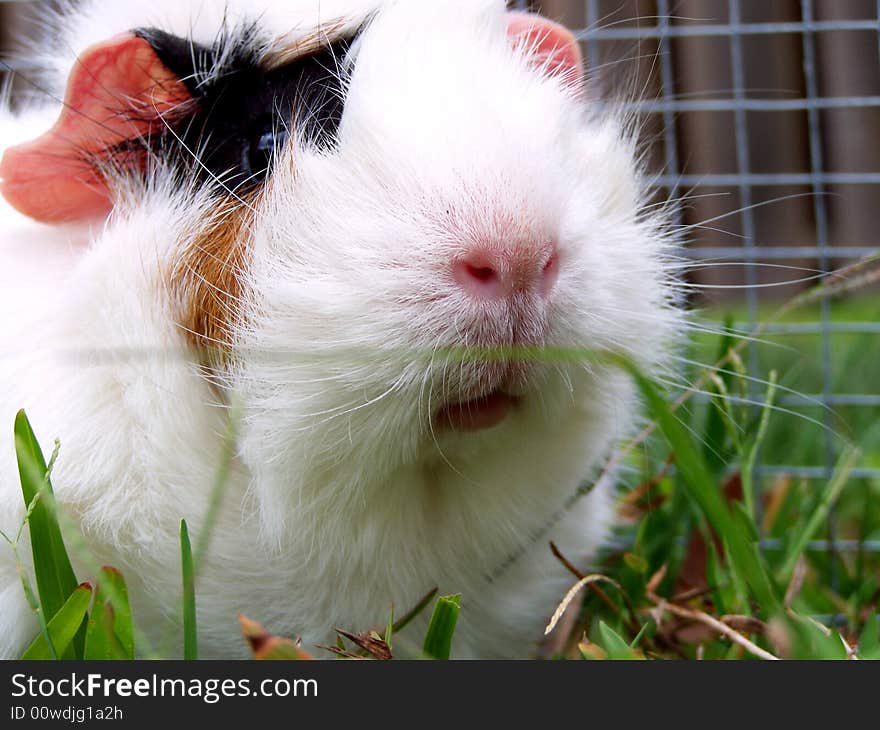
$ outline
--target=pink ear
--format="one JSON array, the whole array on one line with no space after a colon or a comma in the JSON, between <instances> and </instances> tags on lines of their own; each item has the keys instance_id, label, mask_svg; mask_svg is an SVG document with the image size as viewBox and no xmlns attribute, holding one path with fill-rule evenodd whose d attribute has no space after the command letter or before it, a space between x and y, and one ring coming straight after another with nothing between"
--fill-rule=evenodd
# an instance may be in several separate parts
<instances>
[{"instance_id":1,"label":"pink ear","mask_svg":"<svg viewBox=\"0 0 880 730\"><path fill-rule=\"evenodd\" d=\"M561 77L568 86L579 87L583 79L583 57L577 40L573 33L563 26L533 13L510 11L508 15L508 36L515 43L530 51L535 66L549 75Z\"/></svg>"},{"instance_id":2,"label":"pink ear","mask_svg":"<svg viewBox=\"0 0 880 730\"><path fill-rule=\"evenodd\" d=\"M183 83L163 65L148 42L130 32L90 48L82 54L69 78L62 113L52 129L33 141L7 149L0 163L0 192L13 207L28 216L45 223L76 221L105 216L112 207L112 195L95 163L112 155L122 143L162 130L165 116L174 114L191 96ZM143 166L145 157L135 145L128 161Z\"/></svg>"}]
</instances>

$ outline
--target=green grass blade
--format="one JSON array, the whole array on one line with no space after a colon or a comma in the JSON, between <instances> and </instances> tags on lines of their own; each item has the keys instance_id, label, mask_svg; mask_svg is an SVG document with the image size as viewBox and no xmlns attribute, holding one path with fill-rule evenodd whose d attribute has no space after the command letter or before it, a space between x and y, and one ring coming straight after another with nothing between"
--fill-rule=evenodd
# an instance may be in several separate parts
<instances>
[{"instance_id":1,"label":"green grass blade","mask_svg":"<svg viewBox=\"0 0 880 730\"><path fill-rule=\"evenodd\" d=\"M728 572L732 593L731 601L738 612L748 615L752 614L749 596L748 586L742 573L733 566L728 566ZM729 555L730 551L729 543L725 540L723 543L723 553Z\"/></svg>"},{"instance_id":2,"label":"green grass blade","mask_svg":"<svg viewBox=\"0 0 880 730\"><path fill-rule=\"evenodd\" d=\"M92 587L88 584L83 584L75 588L67 600L48 623L48 634L51 641L51 647L42 634L38 636L21 657L22 660L48 660L56 656L63 656L83 624L92 595Z\"/></svg>"},{"instance_id":3,"label":"green grass blade","mask_svg":"<svg viewBox=\"0 0 880 730\"><path fill-rule=\"evenodd\" d=\"M760 534L753 515L743 503L734 501L731 505L731 510L734 518L739 524L742 530L747 536L752 543L758 543L760 540Z\"/></svg>"},{"instance_id":4,"label":"green grass blade","mask_svg":"<svg viewBox=\"0 0 880 730\"><path fill-rule=\"evenodd\" d=\"M722 585L723 581L718 553L714 541L709 541L706 545L706 577L707 585L712 588L712 596L717 612L722 615L728 613Z\"/></svg>"},{"instance_id":5,"label":"green grass blade","mask_svg":"<svg viewBox=\"0 0 880 730\"><path fill-rule=\"evenodd\" d=\"M729 557L735 569L739 571L747 582L762 608L770 615L778 613L781 608L781 602L758 552L753 549L748 535L727 507L716 480L696 446L693 438L673 412L670 404L660 393L653 383L631 362L621 359L620 363L634 378L654 418L675 454L678 468L688 493L701 510L708 521L729 547Z\"/></svg>"},{"instance_id":6,"label":"green grass blade","mask_svg":"<svg viewBox=\"0 0 880 730\"><path fill-rule=\"evenodd\" d=\"M822 493L816 508L807 520L802 529L795 532L787 550L779 574L779 581L784 584L788 582L800 557L806 548L807 544L818 530L824 523L832 506L836 501L845 486L854 467L860 455L859 450L853 446L848 446L840 458L833 477L828 483Z\"/></svg>"},{"instance_id":7,"label":"green grass blade","mask_svg":"<svg viewBox=\"0 0 880 730\"><path fill-rule=\"evenodd\" d=\"M121 572L111 567L104 567L101 571L99 584L112 605L114 614L114 634L119 641L124 652L126 659L134 659L134 630L132 614L126 582Z\"/></svg>"},{"instance_id":8,"label":"green grass blade","mask_svg":"<svg viewBox=\"0 0 880 730\"><path fill-rule=\"evenodd\" d=\"M609 660L634 660L639 658L638 654L630 646L622 637L603 621L600 621L598 631L600 639L600 645L607 653Z\"/></svg>"},{"instance_id":9,"label":"green grass blade","mask_svg":"<svg viewBox=\"0 0 880 730\"><path fill-rule=\"evenodd\" d=\"M429 606L431 602L438 592L438 588L434 588L420 599L416 606L395 622L392 627L393 633L398 634L402 631Z\"/></svg>"},{"instance_id":10,"label":"green grass blade","mask_svg":"<svg viewBox=\"0 0 880 730\"><path fill-rule=\"evenodd\" d=\"M206 512L203 517L197 541L193 551L194 574L198 575L202 562L209 551L211 542L219 517L221 508L230 485L230 479L237 450L239 428L243 417L241 406L237 403L232 403L227 412L226 432L222 444L222 450L217 468L215 472Z\"/></svg>"},{"instance_id":11,"label":"green grass blade","mask_svg":"<svg viewBox=\"0 0 880 730\"><path fill-rule=\"evenodd\" d=\"M872 611L868 620L865 624L859 640L858 649L858 656L863 659L880 660L880 625L876 612Z\"/></svg>"},{"instance_id":12,"label":"green grass blade","mask_svg":"<svg viewBox=\"0 0 880 730\"><path fill-rule=\"evenodd\" d=\"M727 427L725 422L727 418L722 399L729 394L734 373L729 369L723 369L717 373L718 381L710 381L710 391L714 397L708 409L704 431L705 435L704 456L707 463L713 471L720 472L725 466L722 458L727 434ZM714 362L721 362L737 344L732 334L734 322L732 317L728 316L725 320L717 354Z\"/></svg>"},{"instance_id":13,"label":"green grass blade","mask_svg":"<svg viewBox=\"0 0 880 730\"><path fill-rule=\"evenodd\" d=\"M78 585L62 536L55 511L54 496L45 459L36 437L24 411L20 411L16 416L14 429L16 454L25 505L31 505L35 498L40 495L30 514L28 521L36 583L42 611L47 621L51 620ZM85 637L85 624L73 643L75 651L65 658L81 657L84 649Z\"/></svg>"},{"instance_id":14,"label":"green grass blade","mask_svg":"<svg viewBox=\"0 0 880 730\"><path fill-rule=\"evenodd\" d=\"M88 618L84 660L92 661L126 660L125 651L114 632L114 614L112 604L108 602L98 603L96 598L96 602Z\"/></svg>"},{"instance_id":15,"label":"green grass blade","mask_svg":"<svg viewBox=\"0 0 880 730\"><path fill-rule=\"evenodd\" d=\"M438 598L426 635L423 647L423 652L428 658L440 660L449 660L452 642L460 611L461 594Z\"/></svg>"},{"instance_id":16,"label":"green grass blade","mask_svg":"<svg viewBox=\"0 0 880 730\"><path fill-rule=\"evenodd\" d=\"M84 659L89 660L134 660L133 623L127 588L122 574L114 568L104 567L100 571L94 605L89 617L86 638Z\"/></svg>"},{"instance_id":17,"label":"green grass blade","mask_svg":"<svg viewBox=\"0 0 880 730\"><path fill-rule=\"evenodd\" d=\"M766 437L771 414L775 405L776 393L778 386L778 374L774 369L769 376L769 382L757 432L753 438L746 444L741 455L741 472L742 486L746 509L753 519L756 513L754 501L756 491L753 478L755 473L756 459Z\"/></svg>"},{"instance_id":18,"label":"green grass blade","mask_svg":"<svg viewBox=\"0 0 880 730\"><path fill-rule=\"evenodd\" d=\"M790 659L797 660L846 660L848 657L845 645L839 633L835 630L829 630L811 618L793 617L788 621L788 630L789 638L793 640Z\"/></svg>"},{"instance_id":19,"label":"green grass blade","mask_svg":"<svg viewBox=\"0 0 880 730\"><path fill-rule=\"evenodd\" d=\"M633 640L628 646L632 650L638 650L639 646L644 638L653 630L654 626L650 621L643 625Z\"/></svg>"},{"instance_id":20,"label":"green grass blade","mask_svg":"<svg viewBox=\"0 0 880 730\"><path fill-rule=\"evenodd\" d=\"M383 638L390 652L392 649L392 645L394 629L394 610L392 606L386 628L385 634Z\"/></svg>"},{"instance_id":21,"label":"green grass blade","mask_svg":"<svg viewBox=\"0 0 880 730\"><path fill-rule=\"evenodd\" d=\"M40 632L50 649L50 653L53 654L52 659L60 659L55 653L54 647L49 636L48 627L45 616L40 608L39 601L30 582L30 578L23 565L20 562L17 569L22 587L27 603L36 616L40 627Z\"/></svg>"},{"instance_id":22,"label":"green grass blade","mask_svg":"<svg viewBox=\"0 0 880 730\"><path fill-rule=\"evenodd\" d=\"M184 644L184 660L198 660L198 646L194 570L192 548L186 521L182 519L180 529L180 540L183 592L183 622Z\"/></svg>"}]
</instances>

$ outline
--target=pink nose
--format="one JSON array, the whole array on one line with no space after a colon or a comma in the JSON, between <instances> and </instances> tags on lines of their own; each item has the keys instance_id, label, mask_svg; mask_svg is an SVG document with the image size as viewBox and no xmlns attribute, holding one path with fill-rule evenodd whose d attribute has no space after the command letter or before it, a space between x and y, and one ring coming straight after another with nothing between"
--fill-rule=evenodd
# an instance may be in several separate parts
<instances>
[{"instance_id":1,"label":"pink nose","mask_svg":"<svg viewBox=\"0 0 880 730\"><path fill-rule=\"evenodd\" d=\"M559 276L559 259L555 244L547 244L542 246L519 249L515 247L503 250L481 247L475 248L454 263L453 270L456 282L470 297L487 300L498 300L509 297L518 292L533 292L545 297L550 294Z\"/></svg>"}]
</instances>

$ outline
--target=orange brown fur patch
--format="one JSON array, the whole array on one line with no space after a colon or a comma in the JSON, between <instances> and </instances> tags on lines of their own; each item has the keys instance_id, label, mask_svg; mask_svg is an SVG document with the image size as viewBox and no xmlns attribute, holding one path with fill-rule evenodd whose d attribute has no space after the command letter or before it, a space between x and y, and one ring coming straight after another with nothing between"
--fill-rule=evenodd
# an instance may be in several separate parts
<instances>
[{"instance_id":1,"label":"orange brown fur patch","mask_svg":"<svg viewBox=\"0 0 880 730\"><path fill-rule=\"evenodd\" d=\"M241 279L247 265L250 246L250 227L253 217L251 201L229 197L220 203L208 224L192 239L170 273L171 291L176 292L181 305L178 315L178 323L184 331L189 341L198 351L203 364L212 369L222 367L231 353L232 326L240 316Z\"/></svg>"},{"instance_id":2,"label":"orange brown fur patch","mask_svg":"<svg viewBox=\"0 0 880 730\"><path fill-rule=\"evenodd\" d=\"M257 193L243 198L230 196L218 202L216 212L187 245L182 255L170 271L169 286L180 304L177 319L189 342L197 350L201 362L210 371L220 370L228 363L232 348L232 327L240 316L241 279L248 262L250 246L250 227L253 220L253 206ZM345 23L341 20L324 25L307 36L296 38L281 35L259 61L267 70L280 67L321 51L342 37Z\"/></svg>"}]
</instances>

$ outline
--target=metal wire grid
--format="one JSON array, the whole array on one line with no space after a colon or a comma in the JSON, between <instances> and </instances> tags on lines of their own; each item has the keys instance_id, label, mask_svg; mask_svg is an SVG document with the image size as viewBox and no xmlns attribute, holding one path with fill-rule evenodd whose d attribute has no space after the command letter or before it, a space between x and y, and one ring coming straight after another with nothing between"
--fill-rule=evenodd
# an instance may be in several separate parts
<instances>
[{"instance_id":1,"label":"metal wire grid","mask_svg":"<svg viewBox=\"0 0 880 730\"><path fill-rule=\"evenodd\" d=\"M814 258L823 272L829 272L832 260L857 259L878 250L867 246L831 246L826 186L846 184L880 186L880 170L856 173L826 171L823 157L821 112L828 109L880 107L880 96L823 97L819 94L816 64L816 34L838 31L877 31L880 49L880 0L875 20L815 20L814 0L801 0L801 22L742 23L742 0L729 0L729 21L717 24L674 25L670 0L656 0L656 24L633 27L602 27L599 0L585 0L587 24L577 35L586 45L588 66L599 68L598 41L657 41L661 89L659 98L634 103L639 113L660 116L664 168L655 181L674 198L684 190L700 186L733 187L740 193L743 247L717 246L690 247L684 252L689 258L744 261L748 319L744 329L751 331L759 325L759 294L756 261ZM769 334L813 334L821 337L822 393L786 396L780 403L788 407L822 404L826 431L823 466L779 465L757 467L761 475L769 477L781 474L804 479L829 479L835 462L830 408L846 406L880 408L880 393L848 394L835 392L832 377L832 336L836 334L880 335L880 322L832 322L829 302L824 301L816 322L768 326L764 331ZM748 36L794 34L802 36L805 97L797 99L747 99L743 57L743 38ZM803 111L808 115L810 172L758 174L750 171L748 112ZM815 246L761 246L756 237L754 214L751 205L757 187L803 185L811 188L816 240ZM678 119L680 114L705 111L731 112L735 115L737 173L691 175L682 169L678 149ZM728 99L677 99L672 40L687 37L729 39L734 90ZM880 544L838 540L832 523L828 540L813 541L812 549L837 551L864 550L880 551ZM880 468L862 467L852 472L853 479L879 479ZM26 71L33 67L27 60L10 61L8 71ZM511 5L524 9L532 5L526 0L517 0ZM753 372L758 372L755 349L750 354ZM35 0L0 0L0 4L27 3Z\"/></svg>"},{"instance_id":2,"label":"metal wire grid","mask_svg":"<svg viewBox=\"0 0 880 730\"><path fill-rule=\"evenodd\" d=\"M672 25L670 0L656 0L657 18L654 25L626 27L602 27L599 0L586 0L586 28L577 35L586 45L589 67L600 68L599 41L656 41L662 89L659 98L633 104L641 114L661 116L664 167L656 182L674 198L684 190L701 186L737 188L740 196L740 216L744 242L742 247L716 246L689 247L684 254L695 259L726 259L744 262L748 321L742 329L752 333L758 326L760 317L757 260L783 261L801 258L815 259L822 272L829 273L832 260L858 259L879 250L872 246L832 246L829 231L829 212L825 192L829 185L880 185L880 170L857 173L830 173L825 168L821 111L828 109L862 109L880 106L879 96L820 97L817 78L816 34L838 31L877 31L880 49L880 0L877 4L876 20L817 21L813 0L800 0L801 22L744 23L741 0L728 0L729 20L718 24ZM840 333L880 336L880 324L868 322L833 322L830 301L822 301L817 322L766 326L767 334L815 334L821 338L822 393L782 398L781 404L787 407L822 404L825 430L823 466L781 465L757 467L760 476L787 475L798 479L827 480L832 476L835 459L831 408L845 406L880 408L880 393L843 394L835 391L832 375L832 336ZM743 53L743 38L750 35L799 34L803 45L803 73L806 95L798 99L747 99ZM758 174L750 170L748 112L801 111L807 114L810 173ZM810 187L815 229L815 246L759 246L752 204L758 186L802 185ZM734 113L737 173L692 175L683 170L679 159L678 114L711 111ZM676 93L672 39L685 37L729 40L733 93L726 99L678 99ZM880 541L840 540L833 513L829 520L828 540L813 540L809 549L830 552L880 551ZM853 471L852 479L880 479L880 468L864 467ZM756 348L750 348L750 370L759 373ZM764 541L765 550L777 547L769 540Z\"/></svg>"}]
</instances>

